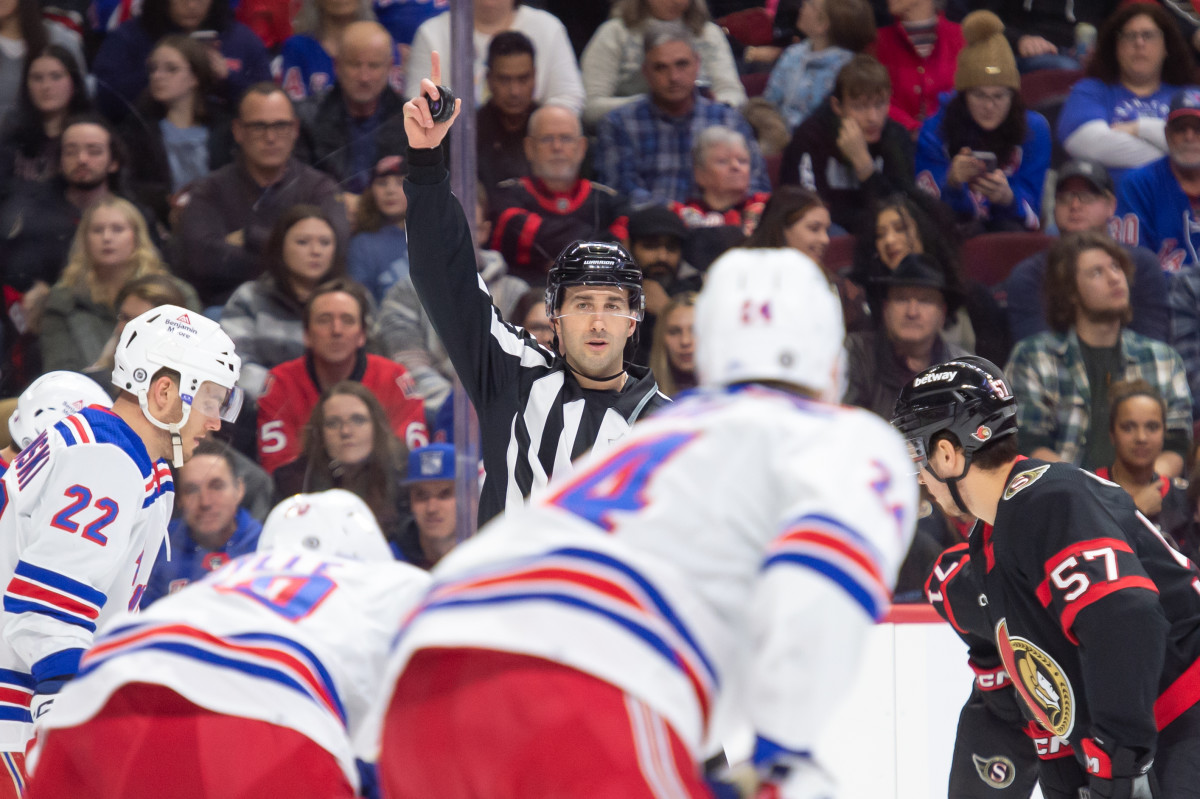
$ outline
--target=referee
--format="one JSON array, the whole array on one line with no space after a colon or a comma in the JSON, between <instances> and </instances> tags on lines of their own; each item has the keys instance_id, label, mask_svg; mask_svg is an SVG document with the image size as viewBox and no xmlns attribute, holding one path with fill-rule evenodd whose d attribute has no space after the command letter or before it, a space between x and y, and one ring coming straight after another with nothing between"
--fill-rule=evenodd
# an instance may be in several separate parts
<instances>
[{"instance_id":1,"label":"referee","mask_svg":"<svg viewBox=\"0 0 1200 799\"><path fill-rule=\"evenodd\" d=\"M594 446L604 447L623 437L637 419L666 402L648 368L624 364L644 310L640 271L623 247L609 243L579 242L568 247L553 265L547 295L547 312L556 335L553 352L538 345L532 336L502 320L477 272L475 253L463 210L452 196L440 146L454 120L434 125L425 99L420 96L404 105L410 172L404 186L409 205L407 224L411 280L479 417L485 479L479 503L480 525L544 487L553 475L570 473L572 461ZM435 95L440 73L435 56L432 80L422 80L422 94Z\"/></svg>"}]
</instances>

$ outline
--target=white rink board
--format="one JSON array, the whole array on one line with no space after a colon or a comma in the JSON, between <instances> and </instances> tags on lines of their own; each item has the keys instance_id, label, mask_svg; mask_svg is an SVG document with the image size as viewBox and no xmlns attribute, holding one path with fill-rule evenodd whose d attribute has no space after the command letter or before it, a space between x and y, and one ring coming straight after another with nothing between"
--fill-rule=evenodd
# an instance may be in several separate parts
<instances>
[{"instance_id":1,"label":"white rink board","mask_svg":"<svg viewBox=\"0 0 1200 799\"><path fill-rule=\"evenodd\" d=\"M948 774L959 712L970 691L973 674L967 663L966 647L949 626L940 620L936 623L883 623L872 629L865 648L863 666L856 685L843 706L830 720L824 742L818 749L819 759L836 777L839 799L947 799ZM731 759L742 753L730 748ZM1033 796L1040 799L1041 793L1036 789Z\"/></svg>"}]
</instances>

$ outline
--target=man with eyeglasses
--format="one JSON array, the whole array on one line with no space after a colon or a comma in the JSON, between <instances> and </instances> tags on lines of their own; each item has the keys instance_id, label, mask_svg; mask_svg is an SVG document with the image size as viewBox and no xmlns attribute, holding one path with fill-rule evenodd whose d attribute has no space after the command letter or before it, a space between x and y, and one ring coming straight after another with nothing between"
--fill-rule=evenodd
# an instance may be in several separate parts
<instances>
[{"instance_id":1,"label":"man with eyeglasses","mask_svg":"<svg viewBox=\"0 0 1200 799\"><path fill-rule=\"evenodd\" d=\"M487 102L477 110L477 174L484 188L489 191L502 181L530 175L530 166L523 144L531 114L540 106L534 99L535 77L535 56L533 43L522 32L511 30L496 34L488 48L485 81L489 96Z\"/></svg>"},{"instance_id":2,"label":"man with eyeglasses","mask_svg":"<svg viewBox=\"0 0 1200 799\"><path fill-rule=\"evenodd\" d=\"M296 204L317 205L332 221L339 240L348 241L349 228L337 185L331 177L292 158L300 128L291 99L274 83L261 83L251 86L242 97L233 126L234 137L240 149L236 161L215 171L192 188L175 236L177 269L196 289L205 307L222 306L238 285L259 275L264 270L260 255L277 219L285 210Z\"/></svg>"},{"instance_id":3,"label":"man with eyeglasses","mask_svg":"<svg viewBox=\"0 0 1200 799\"><path fill-rule=\"evenodd\" d=\"M548 105L534 111L529 120L528 133L523 140L524 152L530 167L530 176L503 181L494 193L491 203L495 220L491 248L503 254L511 273L536 285L542 284L556 256L570 243L577 240L619 240L625 238L627 208L623 197L607 186L581 177L581 166L588 150L578 114L561 106Z\"/></svg>"},{"instance_id":4,"label":"man with eyeglasses","mask_svg":"<svg viewBox=\"0 0 1200 799\"><path fill-rule=\"evenodd\" d=\"M464 212L452 195L440 147L454 120L434 123L425 96L418 96L404 105L411 169L405 188L409 203L408 228L412 283L479 417L485 480L478 505L481 523L543 491L552 475L571 474L574 459L595 447L605 450L628 434L634 422L666 403L649 369L624 363L633 347L643 311L641 272L623 246L601 242L575 242L560 254L548 276L546 306L556 337L554 349L542 348L530 334L504 321L479 277ZM430 77L421 81L422 93L436 99L442 70L435 52Z\"/></svg>"},{"instance_id":5,"label":"man with eyeglasses","mask_svg":"<svg viewBox=\"0 0 1200 799\"><path fill-rule=\"evenodd\" d=\"M1114 183L1106 169L1097 162L1079 159L1067 162L1059 169L1055 186L1054 220L1060 235L1089 231L1111 237L1110 227L1117 204ZM1139 246L1125 246L1135 269L1130 298L1133 314L1129 329L1160 341L1167 341L1168 331L1167 295L1168 281L1153 252ZM1049 249L1025 259L1015 266L1003 286L1007 299L1007 314L1013 342L1048 329L1043 290Z\"/></svg>"},{"instance_id":6,"label":"man with eyeglasses","mask_svg":"<svg viewBox=\"0 0 1200 799\"><path fill-rule=\"evenodd\" d=\"M857 231L863 223L863 215L873 202L898 192L915 192L912 140L905 128L888 117L892 85L887 69L874 57L860 53L852 59L838 72L831 95L795 131L781 161L781 183L798 184L816 192L826 202L833 223L851 232Z\"/></svg>"}]
</instances>

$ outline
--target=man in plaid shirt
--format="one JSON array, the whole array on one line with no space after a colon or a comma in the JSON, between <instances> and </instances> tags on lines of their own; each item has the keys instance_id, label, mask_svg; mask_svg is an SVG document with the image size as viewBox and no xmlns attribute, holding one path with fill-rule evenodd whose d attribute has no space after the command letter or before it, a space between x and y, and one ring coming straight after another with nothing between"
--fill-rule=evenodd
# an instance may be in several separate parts
<instances>
[{"instance_id":1,"label":"man in plaid shirt","mask_svg":"<svg viewBox=\"0 0 1200 799\"><path fill-rule=\"evenodd\" d=\"M771 191L765 164L751 128L737 110L704 97L696 87L700 62L694 38L683 23L653 20L646 27L643 73L650 90L645 96L611 111L599 122L595 161L600 182L627 196L634 206L686 201L692 195L693 175L691 154L694 139L703 129L718 124L741 132L749 144L751 156L751 191Z\"/></svg>"},{"instance_id":2,"label":"man in plaid shirt","mask_svg":"<svg viewBox=\"0 0 1200 799\"><path fill-rule=\"evenodd\" d=\"M1106 236L1087 232L1066 235L1050 250L1046 275L1047 317L1051 330L1022 339L1015 347L1006 371L1017 399L1021 452L1037 459L1068 461L1089 470L1110 465L1115 455L1109 433L1108 385L1116 380L1144 379L1157 389L1167 405L1164 450L1156 462L1156 473L1174 477L1182 473L1191 438L1191 395L1182 359L1171 347L1125 328L1132 316L1129 299L1129 280L1134 269L1126 251Z\"/></svg>"}]
</instances>

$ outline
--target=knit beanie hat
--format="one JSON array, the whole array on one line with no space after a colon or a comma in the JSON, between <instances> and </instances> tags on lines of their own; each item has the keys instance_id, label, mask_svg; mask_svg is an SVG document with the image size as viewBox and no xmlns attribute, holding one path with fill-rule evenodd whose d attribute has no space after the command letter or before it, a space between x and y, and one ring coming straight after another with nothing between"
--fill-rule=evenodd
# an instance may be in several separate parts
<instances>
[{"instance_id":1,"label":"knit beanie hat","mask_svg":"<svg viewBox=\"0 0 1200 799\"><path fill-rule=\"evenodd\" d=\"M961 92L977 87L992 86L1002 86L1020 91L1020 78L1012 50L1003 33L1005 27L1000 18L990 11L980 10L968 14L961 25L966 46L959 52L957 69L955 75L955 88Z\"/></svg>"}]
</instances>

